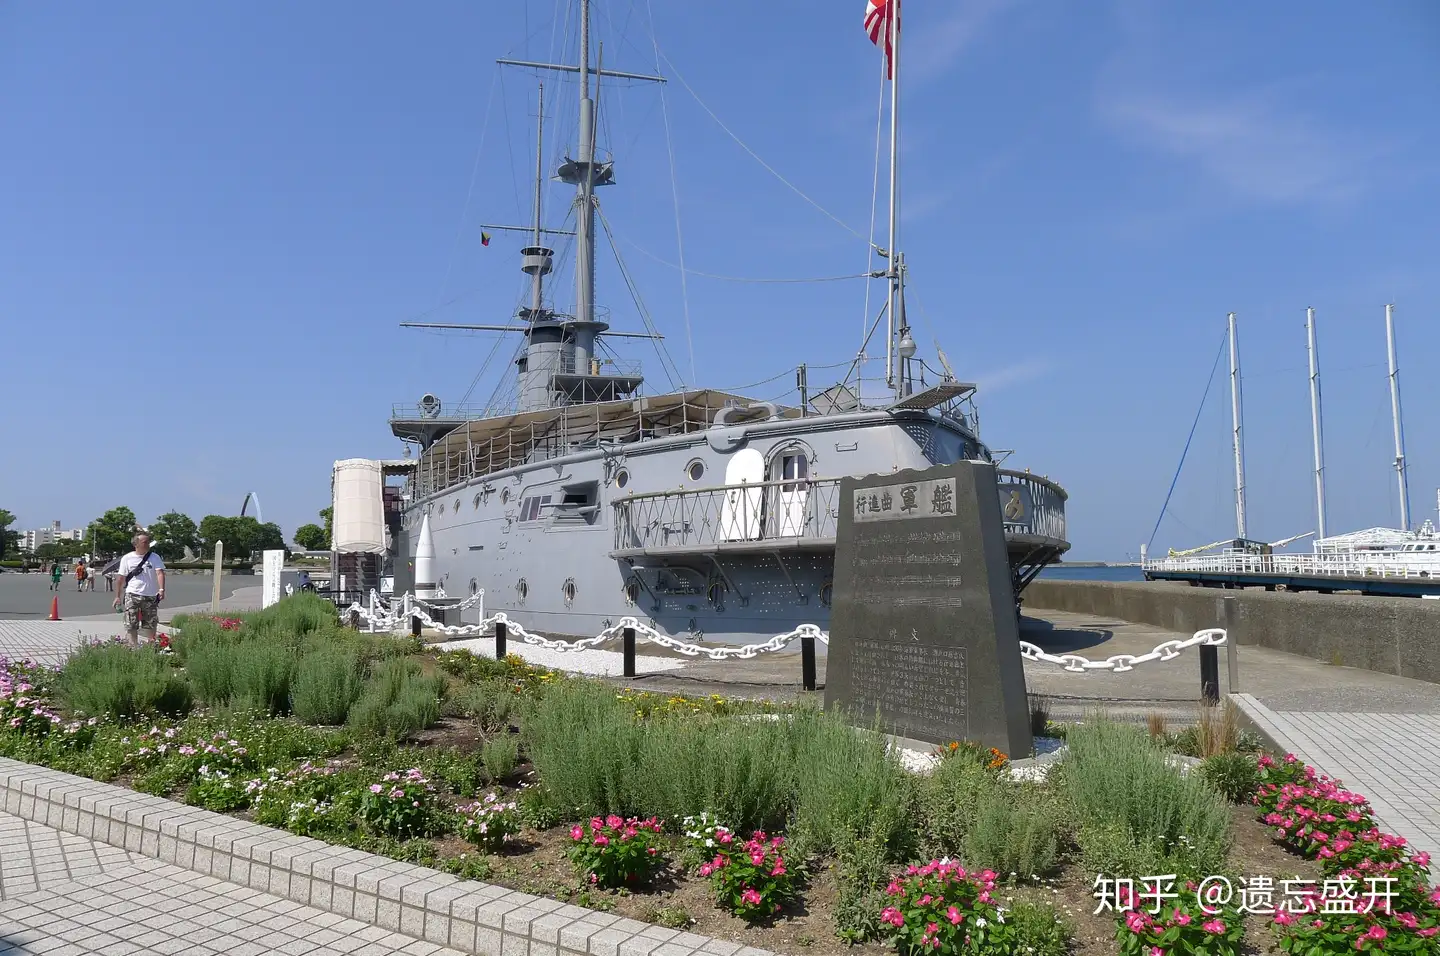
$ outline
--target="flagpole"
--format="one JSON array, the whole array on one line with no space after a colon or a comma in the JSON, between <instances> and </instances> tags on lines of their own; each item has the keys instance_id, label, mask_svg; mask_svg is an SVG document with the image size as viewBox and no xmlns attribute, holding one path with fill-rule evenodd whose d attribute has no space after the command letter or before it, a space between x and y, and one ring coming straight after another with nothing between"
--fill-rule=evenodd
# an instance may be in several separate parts
<instances>
[{"instance_id":1,"label":"flagpole","mask_svg":"<svg viewBox=\"0 0 1440 956\"><path fill-rule=\"evenodd\" d=\"M898 228L899 182L899 89L900 67L899 59L900 0L888 0L894 6L889 20L889 34L891 86L891 135L888 262L889 272L889 289L887 309L887 385L898 393L895 371L895 347L896 319L899 309L900 288L899 281Z\"/></svg>"}]
</instances>

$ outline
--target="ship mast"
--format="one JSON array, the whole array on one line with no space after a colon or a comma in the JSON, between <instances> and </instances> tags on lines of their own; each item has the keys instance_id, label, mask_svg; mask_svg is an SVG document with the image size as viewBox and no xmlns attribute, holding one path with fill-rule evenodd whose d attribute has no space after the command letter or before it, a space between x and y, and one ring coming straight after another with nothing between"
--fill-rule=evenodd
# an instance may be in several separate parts
<instances>
[{"instance_id":1,"label":"ship mast","mask_svg":"<svg viewBox=\"0 0 1440 956\"><path fill-rule=\"evenodd\" d=\"M1399 375L1396 352L1393 316L1393 304L1387 304L1385 308L1390 388L1395 446L1394 468L1397 474L1400 502L1400 518L1401 530L1410 531L1407 467L1404 448L1404 440L1399 387Z\"/></svg>"},{"instance_id":2,"label":"ship mast","mask_svg":"<svg viewBox=\"0 0 1440 956\"><path fill-rule=\"evenodd\" d=\"M1242 539L1246 538L1246 514L1241 384L1236 316L1232 311L1228 316L1229 345L1231 368L1232 416L1232 440L1235 470L1235 501L1237 536Z\"/></svg>"},{"instance_id":3,"label":"ship mast","mask_svg":"<svg viewBox=\"0 0 1440 956\"><path fill-rule=\"evenodd\" d=\"M1317 539L1324 539L1326 535L1326 510L1324 474L1323 430L1321 416L1321 391L1316 338L1315 311L1312 307L1306 310L1307 343L1314 456L1314 474L1316 490L1317 524Z\"/></svg>"},{"instance_id":4,"label":"ship mast","mask_svg":"<svg viewBox=\"0 0 1440 956\"><path fill-rule=\"evenodd\" d=\"M906 320L904 297L905 265L903 253L899 251L899 217L900 195L899 163L900 130L899 119L900 97L900 30L901 0L889 0L893 7L888 24L890 87L890 161L889 206L887 333L886 358L886 383L898 398L905 398L910 392L910 361L917 350Z\"/></svg>"}]
</instances>

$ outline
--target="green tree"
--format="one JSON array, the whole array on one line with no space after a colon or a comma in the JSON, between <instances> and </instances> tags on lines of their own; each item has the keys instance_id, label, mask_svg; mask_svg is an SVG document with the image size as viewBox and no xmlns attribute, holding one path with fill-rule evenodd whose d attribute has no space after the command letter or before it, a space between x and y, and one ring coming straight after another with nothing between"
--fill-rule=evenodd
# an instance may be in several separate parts
<instances>
[{"instance_id":1,"label":"green tree","mask_svg":"<svg viewBox=\"0 0 1440 956\"><path fill-rule=\"evenodd\" d=\"M127 507L121 506L107 511L88 526L85 535L87 541L93 541L95 549L100 554L114 555L128 553L132 547L131 540L135 534L137 525L134 512Z\"/></svg>"},{"instance_id":2,"label":"green tree","mask_svg":"<svg viewBox=\"0 0 1440 956\"><path fill-rule=\"evenodd\" d=\"M10 530L10 526L16 521L16 516L12 513L5 509L0 509L0 560L18 552L18 534L14 531Z\"/></svg>"},{"instance_id":3,"label":"green tree","mask_svg":"<svg viewBox=\"0 0 1440 956\"><path fill-rule=\"evenodd\" d=\"M304 550L323 550L328 547L329 537L323 528L313 523L308 523L298 527L294 535L294 542Z\"/></svg>"},{"instance_id":4,"label":"green tree","mask_svg":"<svg viewBox=\"0 0 1440 956\"><path fill-rule=\"evenodd\" d=\"M323 548L328 549L332 547L333 535L333 507L327 507L320 510L318 514L323 519L324 541Z\"/></svg>"},{"instance_id":5,"label":"green tree","mask_svg":"<svg viewBox=\"0 0 1440 956\"><path fill-rule=\"evenodd\" d=\"M34 555L42 561L61 560L67 560L79 557L88 552L89 548L88 542L65 539L51 542L38 546Z\"/></svg>"},{"instance_id":6,"label":"green tree","mask_svg":"<svg viewBox=\"0 0 1440 956\"><path fill-rule=\"evenodd\" d=\"M249 558L249 540L244 537L241 530L235 527L235 518L217 515L207 515L201 521L198 530L204 551L208 555L212 554L216 543L223 542L226 559Z\"/></svg>"},{"instance_id":7,"label":"green tree","mask_svg":"<svg viewBox=\"0 0 1440 956\"><path fill-rule=\"evenodd\" d=\"M185 514L172 511L159 516L149 529L154 538L154 547L165 561L178 561L183 559L187 548L194 552L200 552L200 533L194 521Z\"/></svg>"},{"instance_id":8,"label":"green tree","mask_svg":"<svg viewBox=\"0 0 1440 956\"><path fill-rule=\"evenodd\" d=\"M252 541L252 551L283 550L288 554L290 550L286 544L282 529L274 521L263 524L256 524Z\"/></svg>"}]
</instances>

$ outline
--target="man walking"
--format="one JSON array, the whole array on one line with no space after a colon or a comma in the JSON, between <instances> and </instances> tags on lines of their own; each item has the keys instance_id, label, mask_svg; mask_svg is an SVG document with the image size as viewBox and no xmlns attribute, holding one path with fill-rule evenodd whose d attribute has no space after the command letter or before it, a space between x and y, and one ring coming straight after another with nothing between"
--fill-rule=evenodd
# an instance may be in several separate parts
<instances>
[{"instance_id":1,"label":"man walking","mask_svg":"<svg viewBox=\"0 0 1440 956\"><path fill-rule=\"evenodd\" d=\"M49 590L55 591L59 591L63 571L58 561L55 561L52 565L50 570L51 582Z\"/></svg>"},{"instance_id":2,"label":"man walking","mask_svg":"<svg viewBox=\"0 0 1440 956\"><path fill-rule=\"evenodd\" d=\"M117 596L113 605L116 610L123 610L125 628L130 646L139 647L137 632L143 632L147 640L154 642L158 625L158 607L165 594L165 573L163 561L159 554L150 550L151 538L146 532L139 532L132 540L134 550L122 558L117 569Z\"/></svg>"}]
</instances>

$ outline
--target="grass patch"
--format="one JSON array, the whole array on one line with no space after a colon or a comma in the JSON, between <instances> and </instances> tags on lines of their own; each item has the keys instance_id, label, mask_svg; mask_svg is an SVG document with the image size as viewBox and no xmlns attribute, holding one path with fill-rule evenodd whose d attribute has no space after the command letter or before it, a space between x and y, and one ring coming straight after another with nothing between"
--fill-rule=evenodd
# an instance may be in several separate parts
<instances>
[{"instance_id":1,"label":"grass patch","mask_svg":"<svg viewBox=\"0 0 1440 956\"><path fill-rule=\"evenodd\" d=\"M1225 801L1196 775L1184 775L1167 761L1166 753L1141 730L1096 718L1069 732L1070 754L1064 763L1062 786L1079 822L1079 842L1086 866L1090 871L1139 878L1152 873L1173 873L1198 877L1221 872L1229 847L1229 811Z\"/></svg>"},{"instance_id":2,"label":"grass patch","mask_svg":"<svg viewBox=\"0 0 1440 956\"><path fill-rule=\"evenodd\" d=\"M308 724L335 726L344 724L354 703L359 699L362 689L360 657L353 651L337 648L310 653L299 661L290 689L290 708L298 720Z\"/></svg>"},{"instance_id":3,"label":"grass patch","mask_svg":"<svg viewBox=\"0 0 1440 956\"><path fill-rule=\"evenodd\" d=\"M424 675L419 664L408 659L398 658L380 661L373 665L371 677L365 684L361 694L349 711L347 722L352 731L359 735L392 740L402 740L411 737L438 722L447 683L443 675Z\"/></svg>"},{"instance_id":4,"label":"grass patch","mask_svg":"<svg viewBox=\"0 0 1440 956\"><path fill-rule=\"evenodd\" d=\"M154 714L176 716L188 713L193 705L193 694L189 683L172 667L167 659L152 648L134 649L118 644L84 646L73 654L57 681L57 690L71 711L85 715L123 718Z\"/></svg>"}]
</instances>

